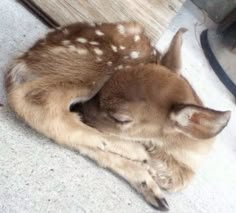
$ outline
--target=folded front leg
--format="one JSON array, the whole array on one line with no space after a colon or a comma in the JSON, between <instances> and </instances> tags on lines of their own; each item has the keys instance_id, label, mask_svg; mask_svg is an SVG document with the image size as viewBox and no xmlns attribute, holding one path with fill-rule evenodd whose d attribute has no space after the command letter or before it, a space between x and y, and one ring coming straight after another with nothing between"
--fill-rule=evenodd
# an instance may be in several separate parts
<instances>
[{"instance_id":1,"label":"folded front leg","mask_svg":"<svg viewBox=\"0 0 236 213\"><path fill-rule=\"evenodd\" d=\"M50 130L48 131L49 137L54 139L58 143L67 146L80 151L80 146L82 146L94 149L112 153L115 155L121 156L124 158L134 161L144 162L148 161L149 157L148 153L146 151L142 145L124 141L117 140L113 140L95 129L88 126L84 124L78 120L78 116L69 112L64 112L65 114L61 116L55 116L50 119Z\"/></svg>"},{"instance_id":2,"label":"folded front leg","mask_svg":"<svg viewBox=\"0 0 236 213\"><path fill-rule=\"evenodd\" d=\"M163 195L159 187L156 183L152 175L155 172L149 166L148 164L140 162L136 162L111 153L95 149L90 149L86 147L80 146L79 145L78 149L80 153L88 157L98 163L102 167L110 169L110 170L126 180L129 184L137 190L150 205L157 209L162 211L166 211L169 209L168 204Z\"/></svg>"},{"instance_id":3,"label":"folded front leg","mask_svg":"<svg viewBox=\"0 0 236 213\"><path fill-rule=\"evenodd\" d=\"M150 155L150 159L149 164L155 171L155 180L158 185L163 189L172 192L178 191L186 187L187 185L190 181L194 174L193 170L184 164L180 162L179 162L172 156L163 152L164 151L158 150L154 150Z\"/></svg>"},{"instance_id":4,"label":"folded front leg","mask_svg":"<svg viewBox=\"0 0 236 213\"><path fill-rule=\"evenodd\" d=\"M20 116L32 127L46 136L52 139L57 143L77 150L80 145L91 148L108 151L127 158L133 160L141 161L148 160L148 154L142 146L137 146L131 143L119 141L114 141L105 138L104 134L93 128L88 126L81 121L80 116L69 111L70 105L74 100L84 99L90 97L86 89L73 85L65 85L63 86L55 84L53 88L45 79L41 78L34 81L28 82L17 87L14 91L9 94L9 98L10 104L18 114ZM50 87L50 90L45 90L45 86Z\"/></svg>"}]
</instances>

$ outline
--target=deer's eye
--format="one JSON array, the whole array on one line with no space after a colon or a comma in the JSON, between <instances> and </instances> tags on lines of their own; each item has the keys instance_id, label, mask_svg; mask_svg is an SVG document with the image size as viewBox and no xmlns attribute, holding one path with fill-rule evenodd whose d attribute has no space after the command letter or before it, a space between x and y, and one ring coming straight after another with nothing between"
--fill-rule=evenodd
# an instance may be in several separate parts
<instances>
[{"instance_id":1,"label":"deer's eye","mask_svg":"<svg viewBox=\"0 0 236 213\"><path fill-rule=\"evenodd\" d=\"M125 114L119 113L111 113L109 112L108 114L109 118L110 118L117 123L122 124L127 124L131 122L132 122L132 120L130 116Z\"/></svg>"}]
</instances>

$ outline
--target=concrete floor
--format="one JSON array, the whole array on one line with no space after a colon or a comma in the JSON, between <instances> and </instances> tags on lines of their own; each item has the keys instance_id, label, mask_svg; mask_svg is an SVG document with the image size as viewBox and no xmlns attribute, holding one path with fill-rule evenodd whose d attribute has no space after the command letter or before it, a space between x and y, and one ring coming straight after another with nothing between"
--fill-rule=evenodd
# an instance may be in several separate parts
<instances>
[{"instance_id":1,"label":"concrete floor","mask_svg":"<svg viewBox=\"0 0 236 213\"><path fill-rule=\"evenodd\" d=\"M73 152L53 144L46 138L38 134L16 118L6 105L0 112L0 213L32 213L36 212L69 213L97 212L108 213L112 212L123 213L151 213L156 211L150 207L124 182L105 170L98 168L95 164ZM213 26L209 19L204 19L203 13L188 1L187 2L170 25L170 27L157 44L160 49L164 49L174 32L180 27L186 27L190 30L185 36L183 51L183 73L187 77L207 106L221 110L232 110L232 117L228 126L220 135L212 151L206 161L197 174L191 185L181 193L167 195L167 199L170 205L170 213L236 213L236 133L235 129L236 123L236 110L234 99L217 78L205 59L199 44L199 32L207 26ZM45 26L14 0L0 0L0 78L1 82L8 63L19 54L24 51L39 38L45 34L47 30ZM3 86L0 82L0 102L6 103Z\"/></svg>"}]
</instances>

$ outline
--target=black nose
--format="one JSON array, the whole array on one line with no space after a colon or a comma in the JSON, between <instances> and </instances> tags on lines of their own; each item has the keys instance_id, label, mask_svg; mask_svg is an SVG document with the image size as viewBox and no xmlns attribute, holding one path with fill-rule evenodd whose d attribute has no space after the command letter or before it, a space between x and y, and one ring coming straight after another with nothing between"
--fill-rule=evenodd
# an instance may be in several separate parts
<instances>
[{"instance_id":1,"label":"black nose","mask_svg":"<svg viewBox=\"0 0 236 213\"><path fill-rule=\"evenodd\" d=\"M69 111L71 112L80 113L78 114L83 114L83 107L81 103L72 103L69 108Z\"/></svg>"}]
</instances>

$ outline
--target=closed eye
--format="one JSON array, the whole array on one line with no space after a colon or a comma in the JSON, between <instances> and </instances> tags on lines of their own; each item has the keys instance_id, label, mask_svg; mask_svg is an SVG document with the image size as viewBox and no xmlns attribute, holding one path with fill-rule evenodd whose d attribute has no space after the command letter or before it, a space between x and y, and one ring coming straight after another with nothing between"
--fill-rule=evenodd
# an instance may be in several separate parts
<instances>
[{"instance_id":1,"label":"closed eye","mask_svg":"<svg viewBox=\"0 0 236 213\"><path fill-rule=\"evenodd\" d=\"M109 118L116 122L116 123L124 125L124 124L128 124L129 123L133 121L126 116L117 115L117 114L108 113Z\"/></svg>"}]
</instances>

